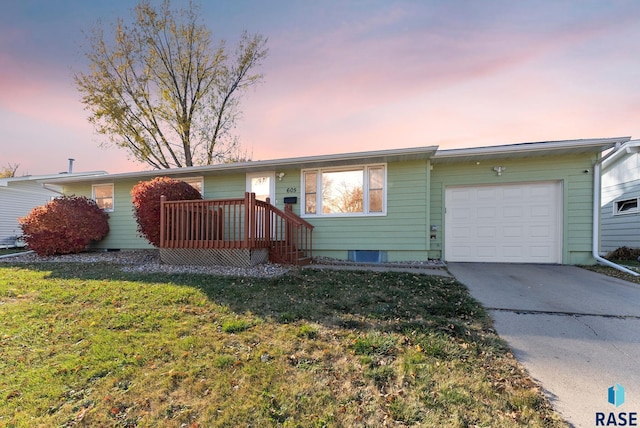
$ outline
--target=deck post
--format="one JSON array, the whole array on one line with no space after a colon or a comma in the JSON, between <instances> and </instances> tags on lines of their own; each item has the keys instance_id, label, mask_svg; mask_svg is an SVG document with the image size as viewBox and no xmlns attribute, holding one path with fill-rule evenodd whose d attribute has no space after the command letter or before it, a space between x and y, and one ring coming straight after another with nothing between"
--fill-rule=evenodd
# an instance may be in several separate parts
<instances>
[{"instance_id":1,"label":"deck post","mask_svg":"<svg viewBox=\"0 0 640 428\"><path fill-rule=\"evenodd\" d=\"M271 245L272 236L271 225L272 216L271 207L271 202L269 196L266 199L266 207L264 215L265 217L263 235L266 242L267 242L270 248Z\"/></svg>"},{"instance_id":2,"label":"deck post","mask_svg":"<svg viewBox=\"0 0 640 428\"><path fill-rule=\"evenodd\" d=\"M165 195L161 195L160 200L160 248L164 248L166 222L165 205L166 200L166 196Z\"/></svg>"},{"instance_id":3,"label":"deck post","mask_svg":"<svg viewBox=\"0 0 640 428\"><path fill-rule=\"evenodd\" d=\"M250 193L245 191L245 199L244 203L245 207L245 216L244 239L244 248L248 248L251 224L250 208Z\"/></svg>"},{"instance_id":4,"label":"deck post","mask_svg":"<svg viewBox=\"0 0 640 428\"><path fill-rule=\"evenodd\" d=\"M255 199L255 193L251 192L250 195L250 200L249 213L251 220L251 230L249 238L250 246L248 248L253 249L255 245L256 236L257 232L257 221Z\"/></svg>"}]
</instances>

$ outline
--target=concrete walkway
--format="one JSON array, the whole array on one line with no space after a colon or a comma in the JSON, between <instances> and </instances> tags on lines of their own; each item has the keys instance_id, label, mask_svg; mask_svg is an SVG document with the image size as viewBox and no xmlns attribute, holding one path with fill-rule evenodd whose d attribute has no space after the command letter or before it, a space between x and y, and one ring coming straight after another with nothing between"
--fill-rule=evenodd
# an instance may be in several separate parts
<instances>
[{"instance_id":1,"label":"concrete walkway","mask_svg":"<svg viewBox=\"0 0 640 428\"><path fill-rule=\"evenodd\" d=\"M607 426L596 419L604 417L604 422L610 421L609 413L613 411L617 426L621 426L620 412L625 412L629 426L628 413L637 411L636 427L640 422L640 286L571 266L456 263L450 263L449 270L490 312L499 335L508 342L515 356L543 387L555 409L574 427ZM608 403L608 388L620 383L625 389L625 403L617 407Z\"/></svg>"}]
</instances>

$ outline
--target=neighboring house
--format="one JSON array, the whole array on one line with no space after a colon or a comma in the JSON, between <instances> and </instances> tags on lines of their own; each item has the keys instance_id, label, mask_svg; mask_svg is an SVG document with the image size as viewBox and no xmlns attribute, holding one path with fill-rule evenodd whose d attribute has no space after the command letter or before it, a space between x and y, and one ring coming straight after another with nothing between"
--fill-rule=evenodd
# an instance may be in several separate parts
<instances>
[{"instance_id":1,"label":"neighboring house","mask_svg":"<svg viewBox=\"0 0 640 428\"><path fill-rule=\"evenodd\" d=\"M66 178L74 178L107 174L103 171L98 172L76 173L70 174L66 173L46 175L0 178L0 247L11 247L16 245L16 241L22 234L18 219L27 215L34 208L45 204L54 198L62 194L61 186L43 183L62 176Z\"/></svg>"},{"instance_id":2,"label":"neighboring house","mask_svg":"<svg viewBox=\"0 0 640 428\"><path fill-rule=\"evenodd\" d=\"M602 181L600 245L601 253L606 254L621 247L640 248L640 140L635 140L625 143L611 158L603 160Z\"/></svg>"},{"instance_id":3,"label":"neighboring house","mask_svg":"<svg viewBox=\"0 0 640 428\"><path fill-rule=\"evenodd\" d=\"M594 166L601 161L602 153L629 141L625 138L559 141L447 150L437 150L436 146L328 155L116 174L94 177L66 177L48 181L63 187L63 193L94 197L110 214L110 234L97 246L110 249L149 248L149 244L136 233L136 223L132 215L131 190L136 183L158 176L168 176L198 185L205 199L241 198L245 191L255 192L259 200L268 197L276 207L283 209L285 201L292 204L293 212L313 226L313 255L360 261L407 261L431 258L465 262L516 262L582 264L595 262L592 253L594 208Z\"/></svg>"}]
</instances>

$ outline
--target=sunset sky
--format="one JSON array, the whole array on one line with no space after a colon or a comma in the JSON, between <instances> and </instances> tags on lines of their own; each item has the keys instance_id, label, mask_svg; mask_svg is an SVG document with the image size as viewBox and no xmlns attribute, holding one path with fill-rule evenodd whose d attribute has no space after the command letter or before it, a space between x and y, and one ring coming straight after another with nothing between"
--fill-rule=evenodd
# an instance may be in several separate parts
<instances>
[{"instance_id":1,"label":"sunset sky","mask_svg":"<svg viewBox=\"0 0 640 428\"><path fill-rule=\"evenodd\" d=\"M232 45L243 30L267 36L269 55L261 68L266 80L246 94L237 133L254 160L419 146L438 145L442 149L538 141L627 136L640 139L640 1L575 0L363 1L234 0L202 2L203 19L216 40L225 39ZM99 19L111 24L118 17L129 18L137 0L0 0L0 167L19 163L18 175L54 173L67 170L67 158L76 158L74 171L104 170L118 172L149 169L128 160L125 150L99 148L102 138L93 132L73 82L73 74L87 69L85 36ZM172 0L174 8L187 2Z\"/></svg>"}]
</instances>

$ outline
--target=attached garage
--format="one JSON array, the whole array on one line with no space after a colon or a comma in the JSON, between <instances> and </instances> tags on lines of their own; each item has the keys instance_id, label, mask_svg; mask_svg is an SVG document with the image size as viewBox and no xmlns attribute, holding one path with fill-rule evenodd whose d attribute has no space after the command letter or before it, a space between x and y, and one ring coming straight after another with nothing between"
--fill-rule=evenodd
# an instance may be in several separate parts
<instances>
[{"instance_id":1,"label":"attached garage","mask_svg":"<svg viewBox=\"0 0 640 428\"><path fill-rule=\"evenodd\" d=\"M495 185L451 186L445 189L445 260L453 262L497 262L520 263L562 263L563 221L562 198L562 183L558 181L543 182L513 183Z\"/></svg>"}]
</instances>

